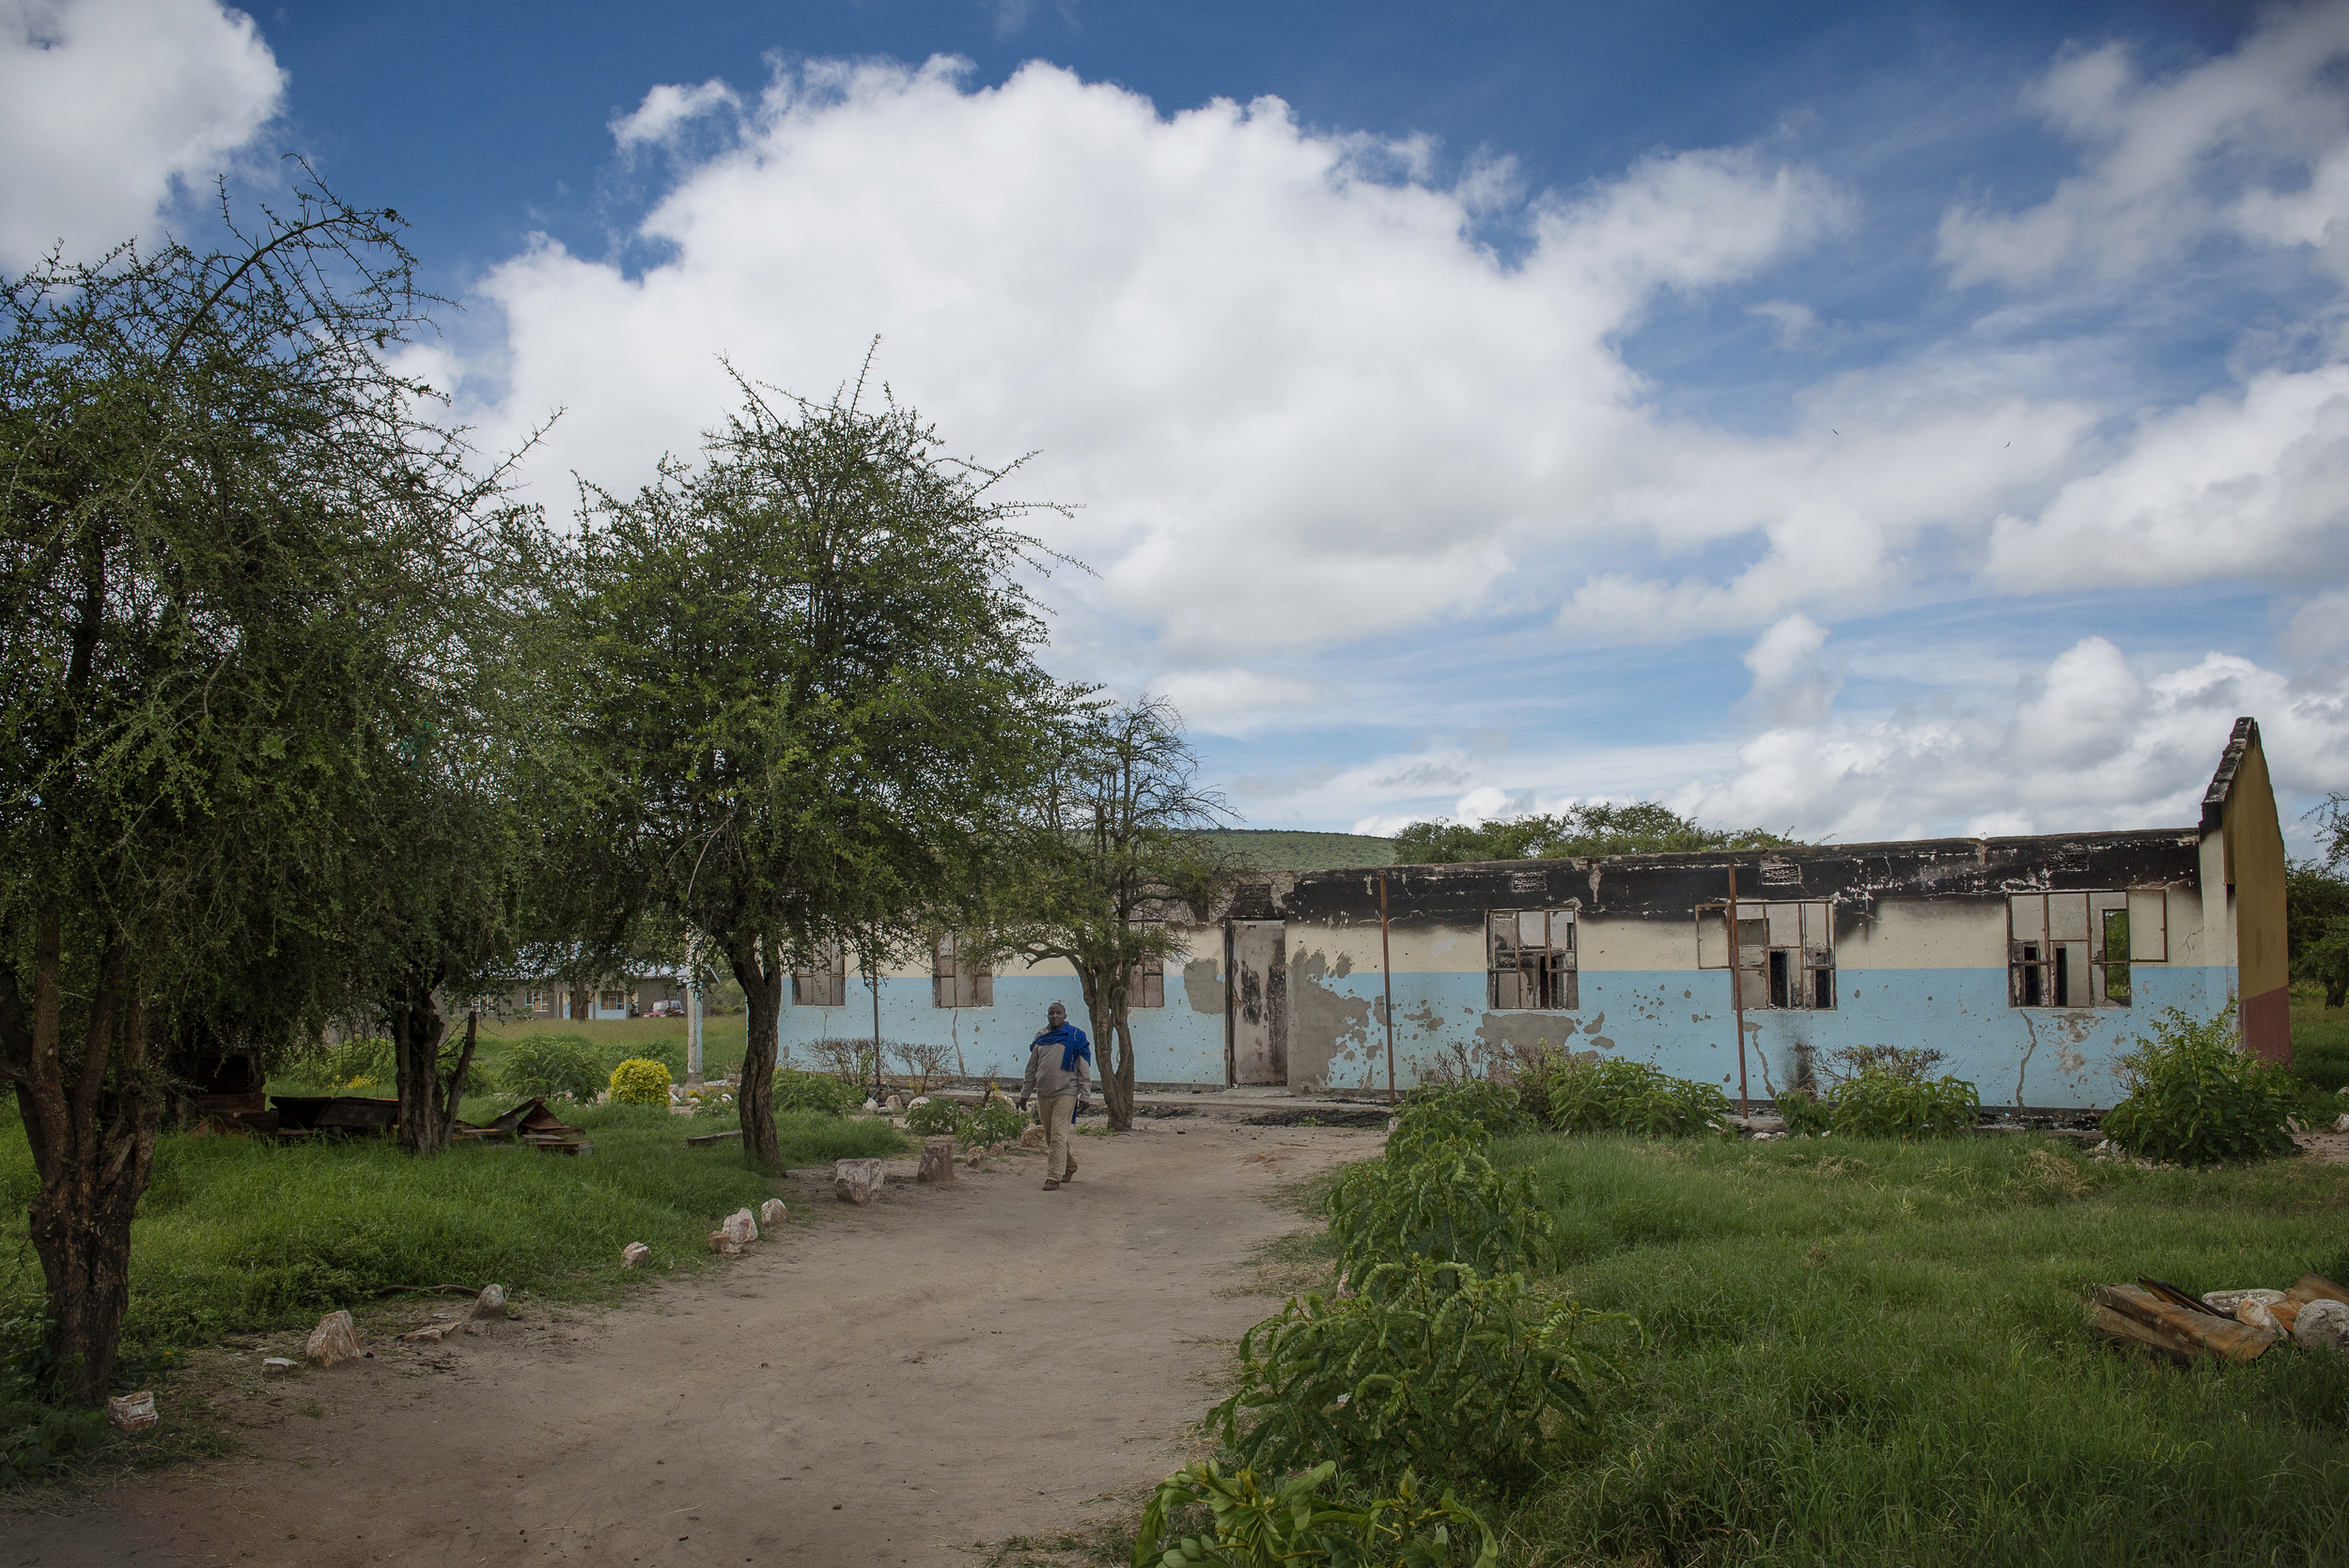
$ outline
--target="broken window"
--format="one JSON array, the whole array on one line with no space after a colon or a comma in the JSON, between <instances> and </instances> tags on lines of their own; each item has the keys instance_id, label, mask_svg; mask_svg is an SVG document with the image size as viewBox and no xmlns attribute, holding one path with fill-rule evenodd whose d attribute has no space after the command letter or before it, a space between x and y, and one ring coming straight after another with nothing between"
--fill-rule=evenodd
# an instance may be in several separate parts
<instances>
[{"instance_id":1,"label":"broken window","mask_svg":"<svg viewBox=\"0 0 2349 1568\"><path fill-rule=\"evenodd\" d=\"M1832 904L1827 901L1741 902L1736 905L1737 925L1735 958L1738 1004L1746 1009L1826 1010L1836 1007ZM1729 970L1733 965L1727 930L1728 905L1716 903L1698 909L1699 967Z\"/></svg>"},{"instance_id":2,"label":"broken window","mask_svg":"<svg viewBox=\"0 0 2349 1568\"><path fill-rule=\"evenodd\" d=\"M934 1005L942 1008L992 1006L992 974L983 960L968 957L964 952L966 939L951 934L940 937L933 950L933 977Z\"/></svg>"},{"instance_id":3,"label":"broken window","mask_svg":"<svg viewBox=\"0 0 2349 1568\"><path fill-rule=\"evenodd\" d=\"M627 1004L627 995L623 990L607 989L600 992L599 1002L599 1008L606 1011L625 1011Z\"/></svg>"},{"instance_id":4,"label":"broken window","mask_svg":"<svg viewBox=\"0 0 2349 1568\"><path fill-rule=\"evenodd\" d=\"M2020 1007L2080 1008L2130 1005L2132 949L2150 950L2154 942L2133 940L2129 894L2121 891L2010 894L2009 901L2010 1005ZM2161 945L2166 951L2166 932L2161 934Z\"/></svg>"},{"instance_id":5,"label":"broken window","mask_svg":"<svg viewBox=\"0 0 2349 1568\"><path fill-rule=\"evenodd\" d=\"M1487 911L1488 1006L1497 1010L1575 1010L1579 1006L1575 939L1575 912L1570 909L1499 909Z\"/></svg>"},{"instance_id":6,"label":"broken window","mask_svg":"<svg viewBox=\"0 0 2349 1568\"><path fill-rule=\"evenodd\" d=\"M845 942L835 939L818 945L805 968L795 969L792 977L794 1005L832 1007L846 1005Z\"/></svg>"},{"instance_id":7,"label":"broken window","mask_svg":"<svg viewBox=\"0 0 2349 1568\"><path fill-rule=\"evenodd\" d=\"M1165 958L1162 955L1153 954L1145 956L1128 974L1128 1008L1163 1008L1165 1004ZM1163 933L1163 922L1137 922L1135 929L1147 939L1155 939Z\"/></svg>"}]
</instances>

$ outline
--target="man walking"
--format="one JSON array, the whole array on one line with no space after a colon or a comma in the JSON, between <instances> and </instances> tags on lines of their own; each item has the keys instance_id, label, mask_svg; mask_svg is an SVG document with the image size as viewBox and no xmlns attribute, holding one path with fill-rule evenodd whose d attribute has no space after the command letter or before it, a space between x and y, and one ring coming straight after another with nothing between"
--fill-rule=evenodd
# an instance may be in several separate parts
<instances>
[{"instance_id":1,"label":"man walking","mask_svg":"<svg viewBox=\"0 0 2349 1568\"><path fill-rule=\"evenodd\" d=\"M1089 1099L1090 1044L1084 1032L1068 1024L1064 1004L1054 1001L1048 1011L1048 1029L1034 1037L1018 1105L1024 1111L1031 1094L1037 1097L1037 1114L1047 1133L1048 1165L1044 1189L1054 1190L1075 1176L1077 1166L1070 1150L1070 1126L1073 1116L1084 1109Z\"/></svg>"}]
</instances>

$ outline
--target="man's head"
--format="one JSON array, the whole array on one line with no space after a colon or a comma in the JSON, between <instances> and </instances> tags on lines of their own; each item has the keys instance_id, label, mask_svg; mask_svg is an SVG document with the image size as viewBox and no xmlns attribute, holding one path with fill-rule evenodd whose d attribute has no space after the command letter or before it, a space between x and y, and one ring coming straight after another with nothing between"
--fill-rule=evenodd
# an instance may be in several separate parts
<instances>
[{"instance_id":1,"label":"man's head","mask_svg":"<svg viewBox=\"0 0 2349 1568\"><path fill-rule=\"evenodd\" d=\"M1053 1001L1048 1009L1048 1028L1059 1028L1066 1024L1067 1015L1065 1007L1060 1001Z\"/></svg>"}]
</instances>

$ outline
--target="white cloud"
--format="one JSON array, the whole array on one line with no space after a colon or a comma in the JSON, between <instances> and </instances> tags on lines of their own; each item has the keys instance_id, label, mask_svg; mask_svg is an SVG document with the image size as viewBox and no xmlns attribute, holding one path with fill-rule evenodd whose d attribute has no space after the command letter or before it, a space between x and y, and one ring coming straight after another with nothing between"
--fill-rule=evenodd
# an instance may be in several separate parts
<instances>
[{"instance_id":1,"label":"white cloud","mask_svg":"<svg viewBox=\"0 0 2349 1568\"><path fill-rule=\"evenodd\" d=\"M1991 531L1985 575L2003 589L2026 592L2089 586L2178 584L2225 577L2303 581L2311 573L2337 581L2349 561L2349 365L2334 365L2305 372L2270 371L2256 376L2239 392L2217 392L2190 406L2146 418L2124 452L2108 467L2072 481L2032 520L2001 515Z\"/></svg>"},{"instance_id":2,"label":"white cloud","mask_svg":"<svg viewBox=\"0 0 2349 1568\"><path fill-rule=\"evenodd\" d=\"M1247 736L1285 719L1312 711L1323 703L1325 693L1316 683L1294 675L1256 672L1239 668L1171 671L1150 682L1151 689L1174 704L1190 728L1224 735Z\"/></svg>"},{"instance_id":3,"label":"white cloud","mask_svg":"<svg viewBox=\"0 0 2349 1568\"><path fill-rule=\"evenodd\" d=\"M1740 746L1734 768L1672 792L1671 803L1709 822L1789 828L1805 838L1857 842L1952 831L1984 834L2190 825L2199 820L2199 800L2237 716L2256 716L2279 795L2288 799L2349 786L2349 671L2300 681L2235 655L2212 653L2185 667L2145 675L2107 639L2088 636L2029 676L2006 708L1957 706L1846 719L1820 710L1804 721L1773 724ZM1763 652L1778 632L1757 644L1756 688L1762 690L1779 656Z\"/></svg>"},{"instance_id":4,"label":"white cloud","mask_svg":"<svg viewBox=\"0 0 2349 1568\"><path fill-rule=\"evenodd\" d=\"M1944 215L1940 253L1960 285L1992 280L2029 286L2076 264L2114 279L2179 255L2208 233L2231 232L2274 243L2322 247L2326 266L2349 273L2349 97L2341 75L2349 54L2349 6L2317 4L2274 9L2233 53L2154 83L2140 78L2123 45L2113 44L2066 57L2034 88L2030 102L2046 121L2091 151L2079 172L2061 180L2048 200L2009 215L1955 206Z\"/></svg>"},{"instance_id":5,"label":"white cloud","mask_svg":"<svg viewBox=\"0 0 2349 1568\"><path fill-rule=\"evenodd\" d=\"M1774 300L1748 306L1748 314L1770 319L1777 323L1779 347L1792 349L1815 333L1820 323L1815 312L1806 305L1783 300Z\"/></svg>"},{"instance_id":6,"label":"white cloud","mask_svg":"<svg viewBox=\"0 0 2349 1568\"><path fill-rule=\"evenodd\" d=\"M648 90L637 109L612 121L608 128L623 152L648 145L673 145L680 131L690 122L723 111L740 111L739 96L723 81L714 79L696 85L658 85Z\"/></svg>"},{"instance_id":7,"label":"white cloud","mask_svg":"<svg viewBox=\"0 0 2349 1568\"><path fill-rule=\"evenodd\" d=\"M145 231L182 181L199 182L224 166L278 110L285 78L249 17L205 0L0 0L0 268L22 270L62 241L69 258L86 258Z\"/></svg>"},{"instance_id":8,"label":"white cloud","mask_svg":"<svg viewBox=\"0 0 2349 1568\"><path fill-rule=\"evenodd\" d=\"M1167 117L1138 95L1033 63L998 87L965 91L958 61L923 65L812 63L779 77L744 114L733 147L689 164L643 228L673 250L637 279L545 242L496 271L485 287L507 323L497 388L478 387L469 413L493 440L568 406L534 471L549 481L571 467L621 486L645 476L661 450L686 451L732 399L715 357L797 391L829 392L881 334L880 371L962 450L997 458L1040 448L1022 488L1084 506L1073 522L1038 519L1050 541L1092 563L1112 618L1151 625L1171 660L1211 668L1238 645L1270 656L1437 620L1529 585L1518 561L1614 526L1624 477L1670 492L1690 433L1659 427L1613 342L1659 292L1711 287L1783 254L1841 219L1843 200L1814 174L1735 148L1654 157L1572 198L1542 194L1518 210L1534 238L1520 265L1505 265L1472 237L1473 211L1506 182L1473 168L1455 190L1424 184L1425 146L1305 132L1279 101L1220 101Z\"/></svg>"}]
</instances>

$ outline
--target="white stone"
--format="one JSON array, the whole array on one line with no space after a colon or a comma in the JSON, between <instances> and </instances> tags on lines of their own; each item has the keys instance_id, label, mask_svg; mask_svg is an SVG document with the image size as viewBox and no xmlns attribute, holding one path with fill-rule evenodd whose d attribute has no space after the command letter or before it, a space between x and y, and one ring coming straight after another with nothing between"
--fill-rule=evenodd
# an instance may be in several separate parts
<instances>
[{"instance_id":1,"label":"white stone","mask_svg":"<svg viewBox=\"0 0 2349 1568\"><path fill-rule=\"evenodd\" d=\"M916 1108L930 1103L930 1097L926 1094L916 1096L907 1102L907 1109Z\"/></svg>"},{"instance_id":2,"label":"white stone","mask_svg":"<svg viewBox=\"0 0 2349 1568\"><path fill-rule=\"evenodd\" d=\"M729 1215L722 1221L721 1230L739 1244L747 1245L759 1239L758 1227L751 1210L745 1206Z\"/></svg>"},{"instance_id":3,"label":"white stone","mask_svg":"<svg viewBox=\"0 0 2349 1568\"><path fill-rule=\"evenodd\" d=\"M477 1319L503 1320L506 1314L506 1295L502 1284L490 1283L482 1290L472 1310L472 1316Z\"/></svg>"},{"instance_id":4,"label":"white stone","mask_svg":"<svg viewBox=\"0 0 2349 1568\"><path fill-rule=\"evenodd\" d=\"M348 1311L338 1310L322 1318L307 1338L304 1348L306 1358L319 1367L327 1367L359 1356L360 1350L355 1327Z\"/></svg>"},{"instance_id":5,"label":"white stone","mask_svg":"<svg viewBox=\"0 0 2349 1568\"><path fill-rule=\"evenodd\" d=\"M742 1243L723 1230L708 1232L708 1243L712 1251L722 1255L734 1256L740 1255L744 1250Z\"/></svg>"},{"instance_id":6,"label":"white stone","mask_svg":"<svg viewBox=\"0 0 2349 1568\"><path fill-rule=\"evenodd\" d=\"M770 1232L780 1227L785 1221L786 1215L786 1206L781 1200L770 1198L763 1203L758 1212L758 1224L763 1230Z\"/></svg>"},{"instance_id":7,"label":"white stone","mask_svg":"<svg viewBox=\"0 0 2349 1568\"><path fill-rule=\"evenodd\" d=\"M884 1110L891 1114L900 1113L905 1108L905 1103L898 1094L891 1094L884 1103Z\"/></svg>"},{"instance_id":8,"label":"white stone","mask_svg":"<svg viewBox=\"0 0 2349 1568\"><path fill-rule=\"evenodd\" d=\"M872 1097L867 1096L863 1105L862 1109L866 1112L876 1112L881 1108Z\"/></svg>"},{"instance_id":9,"label":"white stone","mask_svg":"<svg viewBox=\"0 0 2349 1568\"><path fill-rule=\"evenodd\" d=\"M632 1269L650 1255L649 1246L641 1242L630 1242L622 1250L622 1267Z\"/></svg>"},{"instance_id":10,"label":"white stone","mask_svg":"<svg viewBox=\"0 0 2349 1568\"><path fill-rule=\"evenodd\" d=\"M2327 1297L2306 1302L2301 1308L2293 1327L2293 1340L2305 1350L2326 1349L2340 1353L2349 1353L2349 1305Z\"/></svg>"},{"instance_id":11,"label":"white stone","mask_svg":"<svg viewBox=\"0 0 2349 1568\"><path fill-rule=\"evenodd\" d=\"M2286 1293L2279 1290L2255 1288L2223 1290L2204 1293L2201 1299L2212 1308L2222 1313L2235 1313L2244 1301L2255 1301L2265 1306L2286 1299Z\"/></svg>"},{"instance_id":12,"label":"white stone","mask_svg":"<svg viewBox=\"0 0 2349 1568\"><path fill-rule=\"evenodd\" d=\"M155 1424L159 1420L153 1393L148 1389L110 1398L108 1402L109 1419L123 1431L137 1431Z\"/></svg>"},{"instance_id":13,"label":"white stone","mask_svg":"<svg viewBox=\"0 0 2349 1568\"><path fill-rule=\"evenodd\" d=\"M2337 1133L2349 1133L2349 1113L2342 1113L2333 1124L2332 1130Z\"/></svg>"},{"instance_id":14,"label":"white stone","mask_svg":"<svg viewBox=\"0 0 2349 1568\"><path fill-rule=\"evenodd\" d=\"M880 1192L883 1183L882 1161L877 1158L846 1158L835 1161L835 1195L840 1201L860 1204L869 1203Z\"/></svg>"},{"instance_id":15,"label":"white stone","mask_svg":"<svg viewBox=\"0 0 2349 1568\"><path fill-rule=\"evenodd\" d=\"M280 1357L269 1357L262 1360L262 1373L265 1377L283 1376L290 1374L299 1364L291 1358Z\"/></svg>"}]
</instances>

